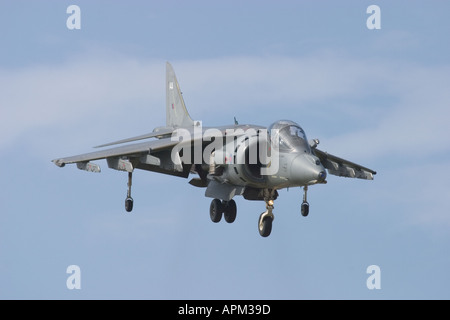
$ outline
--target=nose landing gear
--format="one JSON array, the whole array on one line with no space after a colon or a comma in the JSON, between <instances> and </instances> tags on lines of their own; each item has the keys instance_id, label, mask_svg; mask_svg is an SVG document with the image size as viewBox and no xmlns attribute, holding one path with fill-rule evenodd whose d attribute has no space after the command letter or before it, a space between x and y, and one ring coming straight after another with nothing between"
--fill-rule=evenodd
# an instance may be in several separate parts
<instances>
[{"instance_id":1,"label":"nose landing gear","mask_svg":"<svg viewBox=\"0 0 450 320\"><path fill-rule=\"evenodd\" d=\"M262 237L268 237L271 233L272 227L272 223L274 219L273 211L274 207L273 204L278 195L277 191L272 189L264 189L264 200L266 204L266 211L261 214L259 218L258 224L258 228L259 232Z\"/></svg>"},{"instance_id":2,"label":"nose landing gear","mask_svg":"<svg viewBox=\"0 0 450 320\"><path fill-rule=\"evenodd\" d=\"M259 218L258 225L259 232L262 237L267 237L270 235L272 228L272 223L274 219L274 216L272 212L273 208L273 200L267 200L266 203L266 208L267 210L261 214Z\"/></svg>"}]
</instances>

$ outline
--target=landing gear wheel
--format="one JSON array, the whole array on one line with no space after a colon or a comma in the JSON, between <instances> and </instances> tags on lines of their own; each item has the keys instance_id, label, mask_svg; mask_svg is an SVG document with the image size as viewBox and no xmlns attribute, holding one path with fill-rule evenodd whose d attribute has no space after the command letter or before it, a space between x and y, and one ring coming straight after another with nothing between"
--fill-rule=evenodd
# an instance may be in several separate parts
<instances>
[{"instance_id":1,"label":"landing gear wheel","mask_svg":"<svg viewBox=\"0 0 450 320\"><path fill-rule=\"evenodd\" d=\"M237 213L237 208L236 204L234 200L229 200L231 201L226 201L222 202L223 207L224 211L224 217L226 222L228 223L232 223L235 221Z\"/></svg>"},{"instance_id":2,"label":"landing gear wheel","mask_svg":"<svg viewBox=\"0 0 450 320\"><path fill-rule=\"evenodd\" d=\"M309 203L307 202L303 202L301 206L301 212L302 216L306 217L307 215L308 217L309 211Z\"/></svg>"},{"instance_id":3,"label":"landing gear wheel","mask_svg":"<svg viewBox=\"0 0 450 320\"><path fill-rule=\"evenodd\" d=\"M125 208L127 212L131 212L133 208L133 199L131 197L127 197L125 201Z\"/></svg>"},{"instance_id":4,"label":"landing gear wheel","mask_svg":"<svg viewBox=\"0 0 450 320\"><path fill-rule=\"evenodd\" d=\"M218 199L214 199L211 201L210 208L210 217L212 221L212 222L217 223L221 220L223 211L223 207L222 202Z\"/></svg>"},{"instance_id":5,"label":"landing gear wheel","mask_svg":"<svg viewBox=\"0 0 450 320\"><path fill-rule=\"evenodd\" d=\"M259 232L262 237L267 237L270 235L272 228L272 224L273 220L272 216L268 215L267 216L267 212L262 213L259 220Z\"/></svg>"}]
</instances>

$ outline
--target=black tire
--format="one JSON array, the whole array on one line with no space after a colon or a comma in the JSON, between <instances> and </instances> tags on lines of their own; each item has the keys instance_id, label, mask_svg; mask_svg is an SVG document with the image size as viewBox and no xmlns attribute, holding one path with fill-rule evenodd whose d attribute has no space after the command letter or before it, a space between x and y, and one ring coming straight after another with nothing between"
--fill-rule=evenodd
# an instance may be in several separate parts
<instances>
[{"instance_id":1,"label":"black tire","mask_svg":"<svg viewBox=\"0 0 450 320\"><path fill-rule=\"evenodd\" d=\"M237 213L237 208L236 204L234 200L229 200L231 201L224 202L222 203L224 208L224 217L226 222L228 223L232 223L235 221Z\"/></svg>"},{"instance_id":2,"label":"black tire","mask_svg":"<svg viewBox=\"0 0 450 320\"><path fill-rule=\"evenodd\" d=\"M127 198L125 201L125 208L127 212L131 212L133 208L133 199L131 198Z\"/></svg>"},{"instance_id":3,"label":"black tire","mask_svg":"<svg viewBox=\"0 0 450 320\"><path fill-rule=\"evenodd\" d=\"M272 226L273 219L271 217L267 216L268 217L264 217L262 221L261 220L258 227L259 231L259 232L262 237L267 237L271 234Z\"/></svg>"},{"instance_id":4,"label":"black tire","mask_svg":"<svg viewBox=\"0 0 450 320\"><path fill-rule=\"evenodd\" d=\"M306 217L307 215L308 217L309 211L309 204L307 202L303 202L305 203L302 203L301 208L301 212L302 216Z\"/></svg>"},{"instance_id":5,"label":"black tire","mask_svg":"<svg viewBox=\"0 0 450 320\"><path fill-rule=\"evenodd\" d=\"M212 221L212 222L216 223L220 222L221 218L222 218L223 208L221 201L218 199L214 199L211 201L210 210L210 217Z\"/></svg>"}]
</instances>

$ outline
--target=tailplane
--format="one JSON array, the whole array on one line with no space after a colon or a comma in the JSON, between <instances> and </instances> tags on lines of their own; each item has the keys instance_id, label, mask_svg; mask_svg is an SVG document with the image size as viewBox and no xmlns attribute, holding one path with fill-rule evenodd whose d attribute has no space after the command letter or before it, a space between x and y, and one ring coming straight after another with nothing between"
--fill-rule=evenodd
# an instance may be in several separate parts
<instances>
[{"instance_id":1,"label":"tailplane","mask_svg":"<svg viewBox=\"0 0 450 320\"><path fill-rule=\"evenodd\" d=\"M186 127L193 126L194 122L189 115L185 105L175 73L171 65L168 61L166 64L166 123L167 127Z\"/></svg>"}]
</instances>

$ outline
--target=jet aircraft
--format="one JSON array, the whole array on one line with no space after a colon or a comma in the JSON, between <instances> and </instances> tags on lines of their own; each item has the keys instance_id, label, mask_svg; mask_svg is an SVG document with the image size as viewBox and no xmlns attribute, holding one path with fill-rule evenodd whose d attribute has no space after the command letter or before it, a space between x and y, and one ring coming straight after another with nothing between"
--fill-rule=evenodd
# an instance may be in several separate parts
<instances>
[{"instance_id":1,"label":"jet aircraft","mask_svg":"<svg viewBox=\"0 0 450 320\"><path fill-rule=\"evenodd\" d=\"M103 150L52 160L58 167L63 167L67 164L76 164L79 169L91 172L100 172L100 166L90 161L105 159L110 168L128 173L128 187L125 205L126 212L131 212L133 208L133 200L131 196L132 176L135 169L146 170L186 178L191 174L197 175L188 182L195 187L206 188L205 196L213 199L210 205L210 219L217 224L223 217L229 224L236 220L237 206L233 198L239 195L248 200L259 200L265 202L266 210L259 216L258 229L261 236L266 237L270 235L274 218L273 205L278 196L278 190L285 188L300 187L304 189L301 214L306 217L309 213L309 204L307 200L308 187L315 184L326 184L327 173L337 176L372 180L376 172L368 168L317 149L320 140L314 139L308 141L304 130L296 123L290 120L278 120L267 128L256 125L239 124L236 120L233 125L214 128L202 127L202 122L192 120L186 108L175 73L170 63L166 62L166 125L155 129L150 133L97 146ZM141 140L147 141L134 143Z\"/></svg>"}]
</instances>

